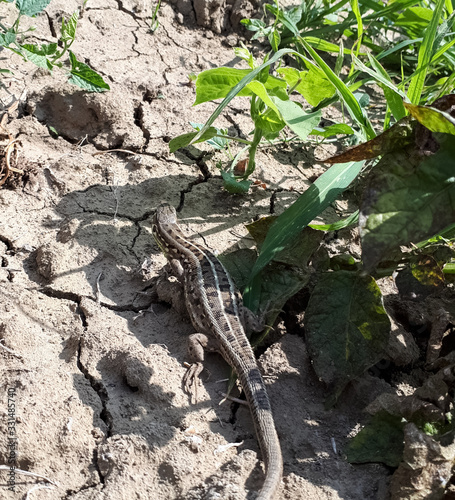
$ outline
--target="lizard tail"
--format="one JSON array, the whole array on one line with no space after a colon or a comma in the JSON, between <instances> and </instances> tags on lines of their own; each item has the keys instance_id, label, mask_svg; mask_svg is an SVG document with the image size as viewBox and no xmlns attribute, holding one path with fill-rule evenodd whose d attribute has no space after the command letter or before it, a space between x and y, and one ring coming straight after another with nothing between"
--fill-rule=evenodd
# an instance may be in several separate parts
<instances>
[{"instance_id":1,"label":"lizard tail","mask_svg":"<svg viewBox=\"0 0 455 500\"><path fill-rule=\"evenodd\" d=\"M275 499L280 486L283 468L283 462L280 445L274 422L271 406L267 395L266 388L259 370L256 365L243 372L247 375L240 378L245 395L250 407L255 428L266 469L266 475L264 483L256 499L257 500L271 500Z\"/></svg>"}]
</instances>

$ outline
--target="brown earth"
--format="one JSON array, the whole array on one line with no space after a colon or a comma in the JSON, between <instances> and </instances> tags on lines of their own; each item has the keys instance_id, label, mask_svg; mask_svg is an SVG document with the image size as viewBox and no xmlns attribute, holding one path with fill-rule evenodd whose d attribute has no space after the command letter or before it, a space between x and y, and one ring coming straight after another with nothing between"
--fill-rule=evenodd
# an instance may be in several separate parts
<instances>
[{"instance_id":1,"label":"brown earth","mask_svg":"<svg viewBox=\"0 0 455 500\"><path fill-rule=\"evenodd\" d=\"M239 64L231 49L246 34L233 29L258 6L241 0L224 6L216 1L187 0L161 5L158 30L153 35L148 28L151 13L148 1L89 0L79 26L73 52L103 75L112 91L102 94L86 94L66 83L63 73L56 70L53 77L12 55L1 63L14 71L2 93L4 108L19 99L19 108L11 114L7 128L20 142L18 166L27 174L15 176L0 192L0 338L7 349L0 349L1 388L0 405L0 464L7 464L9 453L6 432L8 389L14 388L18 468L50 479L53 484L17 472L15 493L7 490L7 472L0 471L1 499L19 499L36 486L27 499L253 499L264 478L257 442L248 410L228 401L220 405L229 369L217 354L208 355L207 368L211 375L201 383L198 403L192 404L182 387L187 335L193 331L187 319L162 303L152 304L151 281L166 262L150 236L152 210L163 200L179 207L184 228L199 241L220 252L252 245L243 224L258 216L281 212L325 167L314 159L328 151L287 147L259 151L256 177L268 186L237 198L223 191L215 163L220 158L204 145L171 155L168 149L169 139L190 130L189 121L203 123L215 106L212 102L192 108L195 94L186 75L217 66ZM365 421L364 407L389 386L378 379L369 379L348 389L335 409L323 409L327 392L313 372L302 336L286 334L258 359L268 386L284 456L284 477L279 499L386 499L390 472L378 464L352 466L344 459L343 446ZM68 17L81 2L53 0L45 14L32 21L41 37L50 40L63 14ZM218 123L237 135L251 132L246 100L237 99ZM136 152L96 154L114 147ZM222 450L228 442L240 445Z\"/></svg>"}]
</instances>

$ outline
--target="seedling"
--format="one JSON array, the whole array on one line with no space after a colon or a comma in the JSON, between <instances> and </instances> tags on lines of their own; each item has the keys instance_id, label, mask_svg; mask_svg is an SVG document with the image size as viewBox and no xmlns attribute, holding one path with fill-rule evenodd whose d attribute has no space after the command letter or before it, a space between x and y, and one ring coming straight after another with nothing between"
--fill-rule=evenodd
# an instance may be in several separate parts
<instances>
[{"instance_id":1,"label":"seedling","mask_svg":"<svg viewBox=\"0 0 455 500\"><path fill-rule=\"evenodd\" d=\"M22 57L25 61L29 61L42 68L52 71L55 67L64 69L64 56L68 56L70 67L69 71L65 69L68 75L68 81L89 92L100 92L109 90L109 86L98 73L85 64L77 60L76 55L69 49L75 40L77 24L79 17L79 11L74 12L68 20L62 19L61 31L58 42L44 43L40 45L26 42L35 28L31 27L24 32L20 30L20 21L23 16L34 17L43 11L52 0L16 0L16 7L18 11L18 15L12 26L8 27L0 23L0 46L12 51ZM13 0L2 0L0 1L11 3ZM10 70L1 70L5 72Z\"/></svg>"}]
</instances>

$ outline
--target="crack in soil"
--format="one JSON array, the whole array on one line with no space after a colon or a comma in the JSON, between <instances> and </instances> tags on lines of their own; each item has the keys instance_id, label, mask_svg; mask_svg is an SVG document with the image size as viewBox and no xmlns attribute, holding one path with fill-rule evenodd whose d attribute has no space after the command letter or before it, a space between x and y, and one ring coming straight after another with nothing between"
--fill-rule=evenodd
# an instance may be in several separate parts
<instances>
[{"instance_id":1,"label":"crack in soil","mask_svg":"<svg viewBox=\"0 0 455 500\"><path fill-rule=\"evenodd\" d=\"M107 406L109 399L107 390L102 381L95 378L83 364L81 360L82 348L82 337L78 340L77 351L77 356L76 363L77 367L87 380L100 399L102 409L99 416L106 426L106 435L105 439L111 437L113 433L113 418ZM49 287L45 287L38 291L53 298L64 299L77 303L77 312L79 316L85 333L88 326L86 317L80 306L81 297L74 293L70 292L56 291ZM104 477L100 469L98 462L98 451L96 446L93 450L93 464L99 476L100 483L104 485ZM94 486L85 487L80 490L92 488ZM73 493L67 491L67 496Z\"/></svg>"},{"instance_id":2,"label":"crack in soil","mask_svg":"<svg viewBox=\"0 0 455 500\"><path fill-rule=\"evenodd\" d=\"M189 149L185 148L182 151L185 156L196 163L201 173L195 180L189 182L186 188L182 189L180 192L180 199L178 207L176 209L177 212L181 211L184 205L185 194L191 192L194 186L208 181L209 179L213 177L206 163L205 158L213 156L213 153L209 153L205 152L198 156L193 155Z\"/></svg>"},{"instance_id":3,"label":"crack in soil","mask_svg":"<svg viewBox=\"0 0 455 500\"><path fill-rule=\"evenodd\" d=\"M14 251L13 248L13 244L12 240L11 240L6 237L2 235L0 235L0 242L2 242L6 245L7 249L7 251L11 251L10 252Z\"/></svg>"},{"instance_id":4,"label":"crack in soil","mask_svg":"<svg viewBox=\"0 0 455 500\"><path fill-rule=\"evenodd\" d=\"M150 132L144 125L144 120L143 122L144 117L143 102L141 102L138 106L134 108L134 122L137 127L141 129L145 142L141 149L144 151L146 150L149 144L151 136ZM144 101L144 95L143 98Z\"/></svg>"}]
</instances>

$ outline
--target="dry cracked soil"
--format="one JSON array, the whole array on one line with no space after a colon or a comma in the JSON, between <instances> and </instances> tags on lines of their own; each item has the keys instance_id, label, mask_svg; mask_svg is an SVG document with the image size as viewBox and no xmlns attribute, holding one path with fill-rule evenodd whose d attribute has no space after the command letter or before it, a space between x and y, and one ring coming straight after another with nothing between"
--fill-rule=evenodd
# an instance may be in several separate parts
<instances>
[{"instance_id":1,"label":"dry cracked soil","mask_svg":"<svg viewBox=\"0 0 455 500\"><path fill-rule=\"evenodd\" d=\"M79 24L74 50L78 57L102 74L112 91L90 95L68 84L61 70L52 75L7 53L2 63L13 71L2 91L3 108L10 110L6 127L18 146L18 166L25 174L14 174L0 190L0 356L0 464L7 465L10 452L7 436L8 401L14 401L14 432L17 439L17 469L36 474L32 476L16 471L14 492L7 489L7 471L0 470L0 498L88 500L129 499L253 499L265 476L248 408L222 399L230 369L217 354L207 355L208 376L203 377L195 404L182 389L187 335L194 332L187 318L162 302L154 303L151 284L166 262L150 236L152 211L163 199L180 209L179 217L188 234L219 252L252 245L244 225L258 216L278 213L292 202L325 167L315 159L329 152L286 146L278 150L260 150L255 178L267 187L255 189L246 196L231 196L222 190L222 180L215 165L218 157L205 145L169 154L169 139L190 130L189 121L203 123L216 106L211 102L192 108L195 94L187 75L222 65L240 65L231 48L246 38L238 22L260 8L246 0L225 3L214 0L179 0L161 5L157 32L149 31L151 9L148 1L89 0ZM375 395L360 385L348 389L336 408L324 409L327 393L312 369L302 334L284 334L259 357L273 407L284 456L284 477L278 499L340 499L359 500L387 498L390 470L378 464L350 465L343 456L343 447L366 419L362 409ZM52 40L63 16L68 17L82 2L54 0L32 23L42 39ZM250 133L247 103L239 100L218 121L234 135ZM11 5L4 8L6 19L12 19ZM128 150L133 153L105 152L112 149Z\"/></svg>"}]
</instances>

